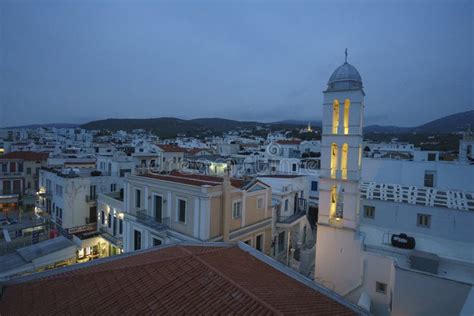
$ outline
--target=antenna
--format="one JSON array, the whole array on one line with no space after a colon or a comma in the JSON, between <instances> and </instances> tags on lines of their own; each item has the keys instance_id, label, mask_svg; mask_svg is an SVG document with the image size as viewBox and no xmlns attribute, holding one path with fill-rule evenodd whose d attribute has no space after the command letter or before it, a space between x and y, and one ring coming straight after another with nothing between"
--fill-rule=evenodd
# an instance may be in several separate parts
<instances>
[{"instance_id":1,"label":"antenna","mask_svg":"<svg viewBox=\"0 0 474 316\"><path fill-rule=\"evenodd\" d=\"M347 63L348 51L347 47L346 49L345 47L345 63Z\"/></svg>"}]
</instances>

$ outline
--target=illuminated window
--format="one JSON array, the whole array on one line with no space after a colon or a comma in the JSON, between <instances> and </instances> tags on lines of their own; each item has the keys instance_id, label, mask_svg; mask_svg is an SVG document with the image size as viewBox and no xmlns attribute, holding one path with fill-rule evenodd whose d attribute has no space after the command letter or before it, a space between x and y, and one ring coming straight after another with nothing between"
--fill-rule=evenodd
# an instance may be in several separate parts
<instances>
[{"instance_id":1,"label":"illuminated window","mask_svg":"<svg viewBox=\"0 0 474 316\"><path fill-rule=\"evenodd\" d=\"M350 100L348 99L346 99L344 103L344 133L345 135L349 134L349 120L350 104Z\"/></svg>"},{"instance_id":2,"label":"illuminated window","mask_svg":"<svg viewBox=\"0 0 474 316\"><path fill-rule=\"evenodd\" d=\"M332 128L332 132L333 134L337 134L338 133L339 119L339 102L337 99L333 101L333 117Z\"/></svg>"},{"instance_id":3,"label":"illuminated window","mask_svg":"<svg viewBox=\"0 0 474 316\"><path fill-rule=\"evenodd\" d=\"M362 147L363 146L359 145L358 161L358 166L359 170L361 169L362 157Z\"/></svg>"},{"instance_id":4,"label":"illuminated window","mask_svg":"<svg viewBox=\"0 0 474 316\"><path fill-rule=\"evenodd\" d=\"M334 218L336 214L337 198L337 190L336 186L332 186L331 188L331 192L330 209L330 218Z\"/></svg>"},{"instance_id":5,"label":"illuminated window","mask_svg":"<svg viewBox=\"0 0 474 316\"><path fill-rule=\"evenodd\" d=\"M342 179L347 179L347 163L348 149L348 145L346 142L342 147L341 167L342 175Z\"/></svg>"},{"instance_id":6,"label":"illuminated window","mask_svg":"<svg viewBox=\"0 0 474 316\"><path fill-rule=\"evenodd\" d=\"M331 146L331 178L335 178L336 176L336 172L338 165L338 148L337 144L333 143Z\"/></svg>"}]
</instances>

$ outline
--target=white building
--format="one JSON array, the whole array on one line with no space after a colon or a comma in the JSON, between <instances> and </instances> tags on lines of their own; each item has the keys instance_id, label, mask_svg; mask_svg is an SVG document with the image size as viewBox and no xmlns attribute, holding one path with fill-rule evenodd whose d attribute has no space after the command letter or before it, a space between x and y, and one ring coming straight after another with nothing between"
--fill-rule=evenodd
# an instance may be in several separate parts
<instances>
[{"instance_id":1,"label":"white building","mask_svg":"<svg viewBox=\"0 0 474 316\"><path fill-rule=\"evenodd\" d=\"M116 182L117 180L112 177L102 175L93 169L48 169L44 168L39 171L40 196L37 205L41 210L50 215L52 222L56 224L58 228L70 233L79 231L94 230L97 217L96 202L98 194L115 191L117 187Z\"/></svg>"},{"instance_id":2,"label":"white building","mask_svg":"<svg viewBox=\"0 0 474 316\"><path fill-rule=\"evenodd\" d=\"M314 237L312 232L312 228L307 217L309 192L308 177L296 175L267 175L256 178L272 187L272 199L274 208L272 234L274 245L271 255L289 266L291 258L300 261L300 252L304 247L311 248L314 244Z\"/></svg>"},{"instance_id":3,"label":"white building","mask_svg":"<svg viewBox=\"0 0 474 316\"><path fill-rule=\"evenodd\" d=\"M459 160L461 163L474 164L474 136L473 132L469 129L468 131L463 134L463 138L460 142L459 151Z\"/></svg>"}]
</instances>

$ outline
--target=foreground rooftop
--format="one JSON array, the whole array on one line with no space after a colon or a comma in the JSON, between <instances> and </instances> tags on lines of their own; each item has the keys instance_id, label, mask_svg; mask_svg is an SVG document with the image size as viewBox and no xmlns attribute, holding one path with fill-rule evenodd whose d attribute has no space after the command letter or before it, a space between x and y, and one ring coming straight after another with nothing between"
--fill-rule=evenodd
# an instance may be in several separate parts
<instances>
[{"instance_id":1,"label":"foreground rooftop","mask_svg":"<svg viewBox=\"0 0 474 316\"><path fill-rule=\"evenodd\" d=\"M216 244L185 244L159 247L148 250L111 257L29 276L3 284L0 305L1 315L50 314L177 314L286 314L343 315L366 314L363 310L349 303L336 294L299 275L242 243L234 244L214 243Z\"/></svg>"}]
</instances>

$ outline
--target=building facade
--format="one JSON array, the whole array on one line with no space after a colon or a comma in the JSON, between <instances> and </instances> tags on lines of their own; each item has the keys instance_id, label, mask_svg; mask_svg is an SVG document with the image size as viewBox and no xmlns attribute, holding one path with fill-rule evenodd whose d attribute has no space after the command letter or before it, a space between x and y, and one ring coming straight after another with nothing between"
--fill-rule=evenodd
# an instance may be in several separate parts
<instances>
[{"instance_id":1,"label":"building facade","mask_svg":"<svg viewBox=\"0 0 474 316\"><path fill-rule=\"evenodd\" d=\"M133 175L126 178L124 199L122 207L124 211L123 244L123 249L127 252L180 241L242 241L269 255L272 243L271 226L272 221L271 188L261 181L246 181L235 179L230 179L227 175L223 177L206 176L173 172L169 174L153 174Z\"/></svg>"}]
</instances>

